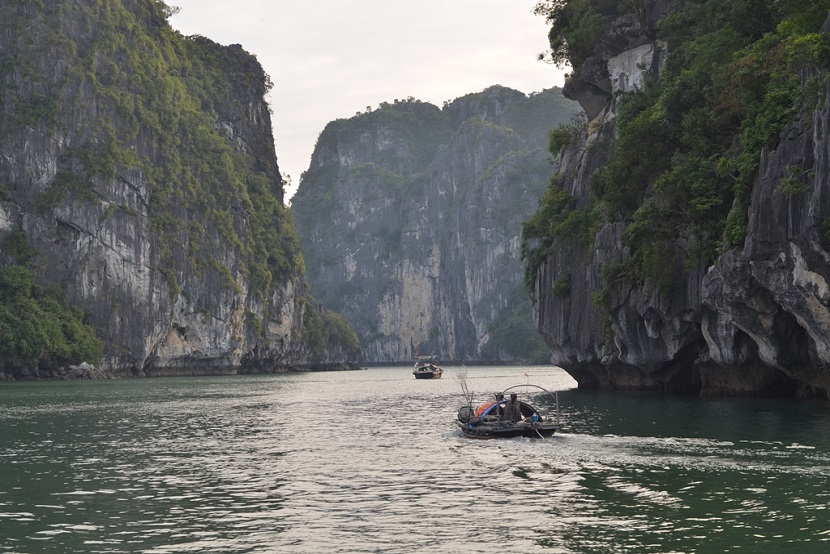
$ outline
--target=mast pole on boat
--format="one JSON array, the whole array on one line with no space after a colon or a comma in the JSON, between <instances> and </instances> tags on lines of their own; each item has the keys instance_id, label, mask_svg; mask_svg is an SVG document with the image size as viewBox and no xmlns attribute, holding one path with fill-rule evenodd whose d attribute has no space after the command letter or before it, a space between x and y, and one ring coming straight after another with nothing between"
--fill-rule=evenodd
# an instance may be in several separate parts
<instances>
[{"instance_id":1,"label":"mast pole on boat","mask_svg":"<svg viewBox=\"0 0 830 554\"><path fill-rule=\"evenodd\" d=\"M557 425L560 425L560 409L558 391L559 390L555 391L555 395L556 409L557 419L556 421Z\"/></svg>"}]
</instances>

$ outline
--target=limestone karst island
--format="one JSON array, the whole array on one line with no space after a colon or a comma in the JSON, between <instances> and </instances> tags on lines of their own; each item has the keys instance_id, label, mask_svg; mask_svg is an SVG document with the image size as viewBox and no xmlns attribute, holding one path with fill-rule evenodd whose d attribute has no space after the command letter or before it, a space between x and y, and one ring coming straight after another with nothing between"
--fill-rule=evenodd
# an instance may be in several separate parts
<instances>
[{"instance_id":1,"label":"limestone karst island","mask_svg":"<svg viewBox=\"0 0 830 554\"><path fill-rule=\"evenodd\" d=\"M0 0L0 553L170 554L367 553L665 554L830 553L830 0ZM318 116L300 176L286 176L298 124L311 111ZM532 91L506 80L524 72L520 54L552 79ZM521 52L536 31L540 51ZM509 73L498 72L505 51Z\"/></svg>"}]
</instances>

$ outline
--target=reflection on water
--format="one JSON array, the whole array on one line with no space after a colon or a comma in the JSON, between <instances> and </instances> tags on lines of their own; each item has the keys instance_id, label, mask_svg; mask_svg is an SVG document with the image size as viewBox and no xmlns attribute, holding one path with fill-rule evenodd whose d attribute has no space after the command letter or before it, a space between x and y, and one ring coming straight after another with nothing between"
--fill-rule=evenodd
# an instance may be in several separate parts
<instances>
[{"instance_id":1,"label":"reflection on water","mask_svg":"<svg viewBox=\"0 0 830 554\"><path fill-rule=\"evenodd\" d=\"M822 553L830 546L830 407L827 402L808 401L678 398L642 394L598 393L571 390L575 383L557 368L466 368L467 383L482 401L497 390L528 380L559 391L566 432L544 440L522 439L479 441L462 438L453 421L462 400L458 368L447 368L441 381L414 380L410 368L380 368L363 371L268 376L63 383L6 384L0 387L0 460L0 551L5 553L58 552L234 553L260 552L478 552L508 546L515 552L778 552L789 548Z\"/></svg>"}]
</instances>

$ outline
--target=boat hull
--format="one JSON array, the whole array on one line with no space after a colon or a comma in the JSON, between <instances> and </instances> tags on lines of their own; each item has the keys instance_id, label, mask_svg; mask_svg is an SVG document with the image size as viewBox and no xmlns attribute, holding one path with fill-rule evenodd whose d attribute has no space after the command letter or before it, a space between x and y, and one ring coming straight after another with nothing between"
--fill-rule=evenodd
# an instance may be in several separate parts
<instances>
[{"instance_id":1,"label":"boat hull","mask_svg":"<svg viewBox=\"0 0 830 554\"><path fill-rule=\"evenodd\" d=\"M413 372L416 379L437 379L441 378L442 373L438 372L431 372L433 371L425 372L417 372Z\"/></svg>"},{"instance_id":2,"label":"boat hull","mask_svg":"<svg viewBox=\"0 0 830 554\"><path fill-rule=\"evenodd\" d=\"M466 424L459 422L459 426L465 436L469 438L482 439L505 438L523 437L532 438L544 438L553 435L560 427L559 425L542 423L538 424L529 423L525 424L482 424L476 425Z\"/></svg>"}]
</instances>

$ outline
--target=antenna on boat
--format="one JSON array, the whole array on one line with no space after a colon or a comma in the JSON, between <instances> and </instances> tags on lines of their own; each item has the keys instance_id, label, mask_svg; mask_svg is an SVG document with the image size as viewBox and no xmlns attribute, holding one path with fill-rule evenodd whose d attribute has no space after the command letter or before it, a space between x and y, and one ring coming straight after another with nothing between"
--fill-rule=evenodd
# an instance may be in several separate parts
<instances>
[{"instance_id":1,"label":"antenna on boat","mask_svg":"<svg viewBox=\"0 0 830 554\"><path fill-rule=\"evenodd\" d=\"M460 371L456 374L455 378L459 383L468 406L472 412L473 392L469 390L467 383L467 373L466 369Z\"/></svg>"},{"instance_id":2,"label":"antenna on boat","mask_svg":"<svg viewBox=\"0 0 830 554\"><path fill-rule=\"evenodd\" d=\"M557 425L561 425L560 418L560 407L559 400L558 391L559 390L555 391L556 413L556 421Z\"/></svg>"}]
</instances>

